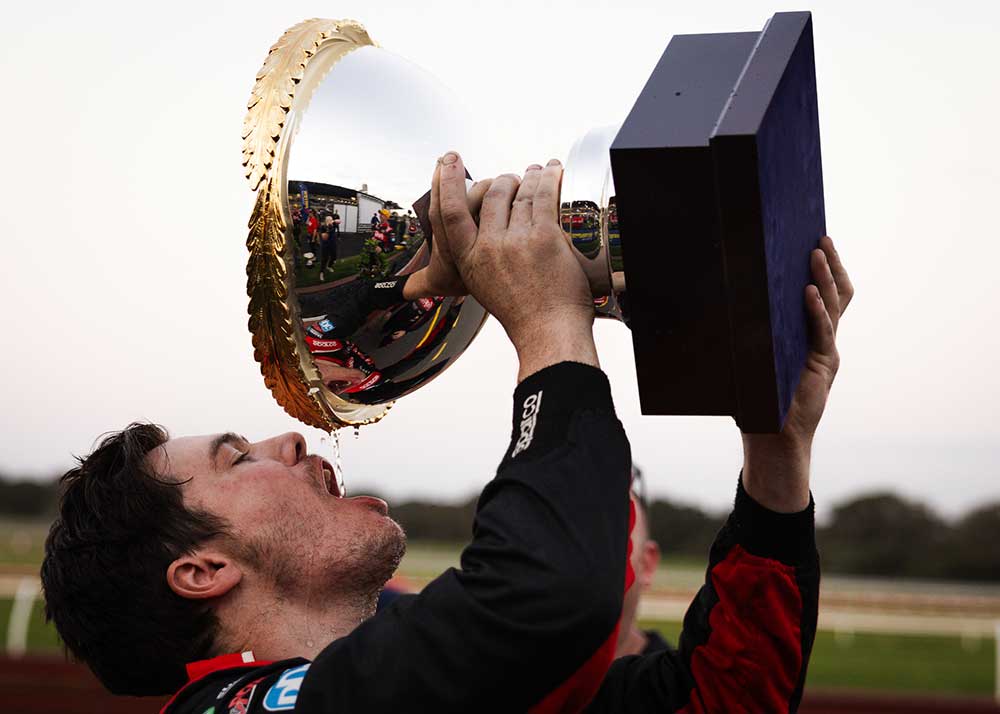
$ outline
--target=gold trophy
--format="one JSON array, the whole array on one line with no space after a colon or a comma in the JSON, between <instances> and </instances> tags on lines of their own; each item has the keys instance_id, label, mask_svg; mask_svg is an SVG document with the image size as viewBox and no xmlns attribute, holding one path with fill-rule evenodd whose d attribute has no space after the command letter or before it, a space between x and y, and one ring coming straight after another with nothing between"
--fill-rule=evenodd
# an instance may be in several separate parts
<instances>
[{"instance_id":1,"label":"gold trophy","mask_svg":"<svg viewBox=\"0 0 1000 714\"><path fill-rule=\"evenodd\" d=\"M565 162L561 202L561 224L591 284L596 316L622 321L631 327L643 413L733 415L744 431L779 431L808 346L801 296L809 278L808 255L825 231L810 13L778 13L758 32L674 36L623 125L594 129L575 142ZM434 241L427 215L430 178L436 159L450 149L460 150L470 171L477 170L477 127L460 100L421 68L379 47L358 22L311 19L288 29L270 50L253 86L243 132L243 166L256 197L248 238L249 327L266 385L287 413L324 431L378 422L395 401L437 377L468 347L488 316L473 297L429 296L407 302L391 291L399 278L426 266Z\"/></svg>"}]
</instances>

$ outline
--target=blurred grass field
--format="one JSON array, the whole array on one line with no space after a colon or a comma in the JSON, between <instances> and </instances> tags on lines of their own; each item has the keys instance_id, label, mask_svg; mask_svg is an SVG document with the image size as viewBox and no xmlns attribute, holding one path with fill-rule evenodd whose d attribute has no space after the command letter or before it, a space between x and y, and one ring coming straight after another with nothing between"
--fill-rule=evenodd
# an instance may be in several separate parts
<instances>
[{"instance_id":1,"label":"blurred grass field","mask_svg":"<svg viewBox=\"0 0 1000 714\"><path fill-rule=\"evenodd\" d=\"M824 689L869 690L888 692L989 696L995 691L996 645L992 637L967 637L932 635L864 633L837 633L820 631L817 636L809 667L807 686ZM398 573L413 586L419 587L448 567L457 566L460 549L451 543L412 543ZM0 572L29 574L37 571L45 529L35 529L30 537L22 537L12 546L10 524L1 524L0 532ZM34 604L28 631L27 649L30 654L59 654L59 644L54 630L44 622L42 602L38 600ZM658 579L670 583L692 583L703 578L704 563L668 559ZM660 630L668 641L676 645L682 627L678 621L648 620L642 626ZM0 598L0 643L6 643L12 600L9 593Z\"/></svg>"},{"instance_id":2,"label":"blurred grass field","mask_svg":"<svg viewBox=\"0 0 1000 714\"><path fill-rule=\"evenodd\" d=\"M48 531L48 524L35 521L30 521L7 518L0 518L0 567L7 564L22 565L36 565L40 564L44 554L44 541Z\"/></svg>"},{"instance_id":3,"label":"blurred grass field","mask_svg":"<svg viewBox=\"0 0 1000 714\"><path fill-rule=\"evenodd\" d=\"M808 688L864 690L895 692L989 696L994 693L995 659L995 644L992 638L976 638L963 642L960 637L858 633L848 636L819 631L810 660L807 681ZM644 629L655 628L672 644L677 646L681 629L680 622L642 621Z\"/></svg>"}]
</instances>

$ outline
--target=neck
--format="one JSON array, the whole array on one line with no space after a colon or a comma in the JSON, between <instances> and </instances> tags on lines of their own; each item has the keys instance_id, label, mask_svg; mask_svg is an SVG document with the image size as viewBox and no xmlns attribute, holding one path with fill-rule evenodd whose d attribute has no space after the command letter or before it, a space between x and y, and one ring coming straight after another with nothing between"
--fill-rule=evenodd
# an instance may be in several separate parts
<instances>
[{"instance_id":1,"label":"neck","mask_svg":"<svg viewBox=\"0 0 1000 714\"><path fill-rule=\"evenodd\" d=\"M219 654L252 650L257 660L279 660L297 657L313 659L331 642L348 634L374 614L378 593L362 596L355 594L331 594L298 600L269 591L254 592L253 588L247 588L228 601L220 604L216 611L221 624L216 649Z\"/></svg>"},{"instance_id":2,"label":"neck","mask_svg":"<svg viewBox=\"0 0 1000 714\"><path fill-rule=\"evenodd\" d=\"M648 639L644 632L638 628L637 624L633 624L619 639L618 645L615 654L615 658L628 655L641 654L647 643Z\"/></svg>"}]
</instances>

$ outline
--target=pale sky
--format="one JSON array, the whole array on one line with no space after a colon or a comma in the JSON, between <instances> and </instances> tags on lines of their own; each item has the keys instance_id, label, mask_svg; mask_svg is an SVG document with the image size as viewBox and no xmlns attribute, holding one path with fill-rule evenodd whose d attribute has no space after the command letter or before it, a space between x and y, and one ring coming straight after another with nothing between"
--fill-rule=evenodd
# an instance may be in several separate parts
<instances>
[{"instance_id":1,"label":"pale sky","mask_svg":"<svg viewBox=\"0 0 1000 714\"><path fill-rule=\"evenodd\" d=\"M164 423L176 434L237 430L254 439L289 430L302 430L316 449L321 435L284 415L262 383L246 329L245 236L252 198L240 166L240 132L249 89L269 47L289 25L314 16L359 19L383 47L420 65L456 91L483 120L479 134L502 169L519 172L530 162L565 156L574 140L592 127L622 121L672 34L758 30L776 10L813 10L828 225L858 289L840 330L843 367L815 446L813 488L821 509L864 490L888 488L924 500L948 516L1000 496L1000 395L997 279L1000 245L996 214L1000 188L998 52L1000 5L994 2L820 2L787 8L751 0L710 3L646 2L241 2L18 4L5 10L0 37L4 100L0 120L6 170L0 178L0 224L5 250L0 276L5 305L0 317L3 414L0 418L0 472L40 476L67 468L71 454L87 452L98 434L141 418ZM458 498L473 494L491 477L508 439L516 361L501 329L492 321L456 365L428 387L398 403L384 422L343 439L348 488L367 483L394 497ZM741 458L739 434L730 419L640 416L629 335L623 324L599 324L598 347L638 463L645 467L651 492L721 510L731 501Z\"/></svg>"}]
</instances>

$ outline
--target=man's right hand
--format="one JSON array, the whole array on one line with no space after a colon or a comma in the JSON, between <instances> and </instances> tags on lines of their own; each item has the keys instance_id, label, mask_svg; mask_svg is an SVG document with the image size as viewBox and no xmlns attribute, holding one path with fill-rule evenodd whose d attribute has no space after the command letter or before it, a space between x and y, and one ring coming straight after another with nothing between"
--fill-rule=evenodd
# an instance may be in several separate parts
<instances>
[{"instance_id":1,"label":"man's right hand","mask_svg":"<svg viewBox=\"0 0 1000 714\"><path fill-rule=\"evenodd\" d=\"M545 367L567 360L599 366L592 335L593 309L589 284L559 224L559 199L562 165L553 159L546 167L531 165L522 179L506 174L493 180L483 199L478 227L469 209L465 183L465 169L460 157L451 151L439 161L432 183L430 218L436 239L447 241L447 251L471 294L502 324L517 351L520 364L518 381Z\"/></svg>"},{"instance_id":2,"label":"man's right hand","mask_svg":"<svg viewBox=\"0 0 1000 714\"><path fill-rule=\"evenodd\" d=\"M776 434L743 434L744 454L743 483L748 492L757 502L773 511L790 513L802 510L810 501L809 478L812 441L827 402L840 362L836 341L836 333L840 319L854 295L854 287L831 239L825 236L810 258L814 283L806 287L805 302L810 321L811 345L799 382L781 432Z\"/></svg>"}]
</instances>

